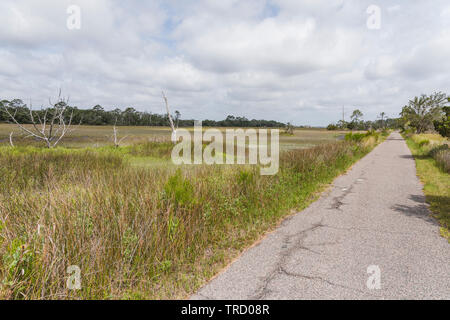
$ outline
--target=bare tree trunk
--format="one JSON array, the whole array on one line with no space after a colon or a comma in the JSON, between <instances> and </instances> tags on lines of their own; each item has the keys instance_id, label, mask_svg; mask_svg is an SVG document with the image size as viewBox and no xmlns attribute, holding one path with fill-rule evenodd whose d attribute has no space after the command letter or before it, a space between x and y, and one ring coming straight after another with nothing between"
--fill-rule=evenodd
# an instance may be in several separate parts
<instances>
[{"instance_id":1,"label":"bare tree trunk","mask_svg":"<svg viewBox=\"0 0 450 320\"><path fill-rule=\"evenodd\" d=\"M119 146L117 140L117 130L116 125L114 125L113 130L113 134L114 146L117 148Z\"/></svg>"},{"instance_id":2,"label":"bare tree trunk","mask_svg":"<svg viewBox=\"0 0 450 320\"><path fill-rule=\"evenodd\" d=\"M9 138L10 146L14 148L15 147L12 139L13 133L12 131L9 136Z\"/></svg>"},{"instance_id":3,"label":"bare tree trunk","mask_svg":"<svg viewBox=\"0 0 450 320\"><path fill-rule=\"evenodd\" d=\"M165 103L167 114L168 116L171 129L172 129L171 140L175 145L177 141L177 129L174 124L170 111L167 97L165 95L163 91L162 94Z\"/></svg>"},{"instance_id":4,"label":"bare tree trunk","mask_svg":"<svg viewBox=\"0 0 450 320\"><path fill-rule=\"evenodd\" d=\"M126 136L125 136L118 140L117 134L118 136L118 131L116 126L117 122L117 118L116 117L115 123L113 127L113 139L114 145L117 149L119 147L121 142L126 138L128 137Z\"/></svg>"}]
</instances>

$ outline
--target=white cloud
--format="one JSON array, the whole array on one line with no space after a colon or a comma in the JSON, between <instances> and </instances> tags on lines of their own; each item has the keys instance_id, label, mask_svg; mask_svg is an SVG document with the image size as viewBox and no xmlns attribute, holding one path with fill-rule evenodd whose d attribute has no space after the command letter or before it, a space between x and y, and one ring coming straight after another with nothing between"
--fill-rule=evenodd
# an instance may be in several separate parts
<instances>
[{"instance_id":1,"label":"white cloud","mask_svg":"<svg viewBox=\"0 0 450 320\"><path fill-rule=\"evenodd\" d=\"M72 102L81 107L91 107L98 103L108 108L131 106L155 112L163 112L160 90L166 90L172 103L185 117L219 119L231 114L293 122L299 124L325 125L339 119L342 105L360 108L370 119L383 110L393 117L412 96L436 90L449 91L450 39L449 7L446 1L398 3L386 0L377 2L381 9L381 30L368 30L366 26L367 8L372 1L314 0L186 1L168 0L164 1L72 0L51 1L3 0L0 4L0 98L32 98L42 104L61 86L71 97ZM68 4L80 5L82 15L81 30L69 31L66 26Z\"/></svg>"}]
</instances>

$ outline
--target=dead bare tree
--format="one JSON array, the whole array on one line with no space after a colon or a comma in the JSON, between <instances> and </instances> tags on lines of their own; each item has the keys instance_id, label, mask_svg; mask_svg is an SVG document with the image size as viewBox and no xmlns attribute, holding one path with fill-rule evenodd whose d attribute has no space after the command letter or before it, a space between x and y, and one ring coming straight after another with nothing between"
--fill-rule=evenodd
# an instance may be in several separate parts
<instances>
[{"instance_id":1,"label":"dead bare tree","mask_svg":"<svg viewBox=\"0 0 450 320\"><path fill-rule=\"evenodd\" d=\"M121 142L128 137L127 135L118 140L118 130L116 126L117 124L117 117L115 120L115 123L113 127L113 139L114 145L116 148L119 147Z\"/></svg>"},{"instance_id":2,"label":"dead bare tree","mask_svg":"<svg viewBox=\"0 0 450 320\"><path fill-rule=\"evenodd\" d=\"M178 122L176 127L174 124L174 122L170 113L170 111L167 97L165 95L163 91L162 94L165 104L167 113L169 120L170 125L172 130L171 141L175 144L177 141L177 134Z\"/></svg>"},{"instance_id":3,"label":"dead bare tree","mask_svg":"<svg viewBox=\"0 0 450 320\"><path fill-rule=\"evenodd\" d=\"M7 105L3 105L3 108L12 121L25 133L30 137L33 137L40 140L43 140L48 148L54 148L62 139L67 134L73 131L72 127L73 111L72 110L68 119L66 117L69 99L67 98L62 98L61 94L61 90L59 90L58 99L54 105L49 97L49 107L44 110L38 111L33 111L31 101L29 107L26 107L28 110L32 126L33 127L29 129L22 124L16 119L17 109L12 112Z\"/></svg>"}]
</instances>

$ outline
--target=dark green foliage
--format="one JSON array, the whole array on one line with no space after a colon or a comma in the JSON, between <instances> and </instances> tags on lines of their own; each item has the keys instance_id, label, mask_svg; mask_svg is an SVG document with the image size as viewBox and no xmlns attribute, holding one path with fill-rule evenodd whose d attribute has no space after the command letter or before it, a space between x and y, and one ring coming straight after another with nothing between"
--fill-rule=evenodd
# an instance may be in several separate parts
<instances>
[{"instance_id":1,"label":"dark green foliage","mask_svg":"<svg viewBox=\"0 0 450 320\"><path fill-rule=\"evenodd\" d=\"M337 130L339 129L337 125L333 124L329 124L326 129L329 130Z\"/></svg>"},{"instance_id":2,"label":"dark green foliage","mask_svg":"<svg viewBox=\"0 0 450 320\"><path fill-rule=\"evenodd\" d=\"M345 140L347 141L351 141L360 142L366 135L367 134L359 133L351 133L351 132L345 135Z\"/></svg>"},{"instance_id":3,"label":"dark green foliage","mask_svg":"<svg viewBox=\"0 0 450 320\"><path fill-rule=\"evenodd\" d=\"M415 129L416 133L423 133L434 128L433 122L441 120L443 116L443 105L448 99L445 93L438 92L428 96L423 94L419 97L416 97L409 101L408 105L404 106L401 113L404 123Z\"/></svg>"},{"instance_id":4,"label":"dark green foliage","mask_svg":"<svg viewBox=\"0 0 450 320\"><path fill-rule=\"evenodd\" d=\"M194 200L194 188L191 182L182 176L181 170L178 169L174 175L170 177L164 187L164 191L166 196L170 199L172 199L176 207L183 206L187 206L191 204Z\"/></svg>"},{"instance_id":5,"label":"dark green foliage","mask_svg":"<svg viewBox=\"0 0 450 320\"><path fill-rule=\"evenodd\" d=\"M68 116L73 112L73 118L72 123L81 123L84 125L115 125L117 119L117 125L132 126L169 126L169 121L166 114L159 114L143 111L139 111L132 107L128 107L123 111L117 108L111 111L106 111L101 105L97 105L90 109L79 109L76 107L68 107L65 114ZM216 127L286 127L284 123L271 120L258 120L254 119L250 120L244 117L237 117L230 115L224 120L219 121L211 120L203 120L203 126ZM4 100L0 102L0 122L11 122L11 120L7 115L3 109L7 106L11 110L17 110L16 117L17 121L22 124L32 124L27 106L21 99L15 99L10 101ZM180 112L176 111L174 118L179 127L190 127L194 125L194 120L182 120ZM34 111L42 118L46 110ZM49 114L48 118L51 118Z\"/></svg>"},{"instance_id":6,"label":"dark green foliage","mask_svg":"<svg viewBox=\"0 0 450 320\"><path fill-rule=\"evenodd\" d=\"M444 137L450 137L450 106L446 106L442 108L445 115L443 116L442 120L438 120L434 122L434 126L436 131L441 135ZM450 98L448 98L449 103L450 102Z\"/></svg>"},{"instance_id":7,"label":"dark green foliage","mask_svg":"<svg viewBox=\"0 0 450 320\"><path fill-rule=\"evenodd\" d=\"M215 127L284 127L287 126L283 123L271 120L256 120L254 119L250 120L244 117L237 117L230 115L224 120L220 121L208 120L204 120L203 123L204 126Z\"/></svg>"}]
</instances>

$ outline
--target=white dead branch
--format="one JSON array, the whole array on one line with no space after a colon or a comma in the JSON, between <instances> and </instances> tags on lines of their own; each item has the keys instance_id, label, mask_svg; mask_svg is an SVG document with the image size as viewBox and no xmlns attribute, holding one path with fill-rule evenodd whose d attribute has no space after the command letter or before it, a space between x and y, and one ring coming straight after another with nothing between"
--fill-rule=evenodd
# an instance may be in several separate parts
<instances>
[{"instance_id":1,"label":"white dead branch","mask_svg":"<svg viewBox=\"0 0 450 320\"><path fill-rule=\"evenodd\" d=\"M32 110L31 101L29 107L27 107L32 125L32 128L28 129L16 119L17 108L12 112L6 104L3 107L5 111L12 121L25 133L30 137L33 137L40 140L43 140L48 148L54 148L61 140L67 134L73 131L72 127L73 109L68 119L65 118L65 114L67 110L69 99L65 99L61 97L61 90L59 90L58 99L56 104L53 104L49 98L50 107L45 109L45 111L41 110L43 117L37 112Z\"/></svg>"},{"instance_id":2,"label":"white dead branch","mask_svg":"<svg viewBox=\"0 0 450 320\"><path fill-rule=\"evenodd\" d=\"M9 138L10 146L14 148L15 147L13 143L12 136L13 136L13 132L10 132Z\"/></svg>"},{"instance_id":3,"label":"white dead branch","mask_svg":"<svg viewBox=\"0 0 450 320\"><path fill-rule=\"evenodd\" d=\"M172 130L171 141L174 143L178 142L177 141L177 127L175 127L170 111L167 97L165 95L163 91L162 94L165 104L167 113L169 120L170 125Z\"/></svg>"},{"instance_id":4,"label":"white dead branch","mask_svg":"<svg viewBox=\"0 0 450 320\"><path fill-rule=\"evenodd\" d=\"M114 145L116 148L119 147L121 142L129 136L127 135L125 136L120 139L118 139L118 130L116 126L117 124L117 119L116 117L115 123L113 129L113 137Z\"/></svg>"}]
</instances>

